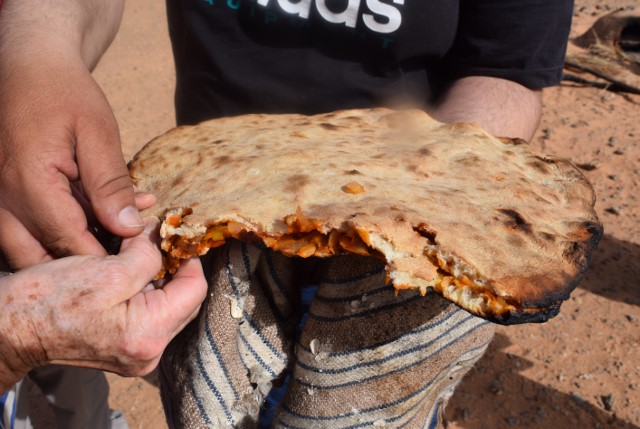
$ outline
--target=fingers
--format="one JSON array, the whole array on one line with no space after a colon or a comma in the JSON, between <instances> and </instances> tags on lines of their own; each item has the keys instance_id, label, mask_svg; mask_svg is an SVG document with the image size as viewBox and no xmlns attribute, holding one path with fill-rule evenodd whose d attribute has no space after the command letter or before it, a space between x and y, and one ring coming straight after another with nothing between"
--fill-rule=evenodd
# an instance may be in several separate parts
<instances>
[{"instance_id":1,"label":"fingers","mask_svg":"<svg viewBox=\"0 0 640 429\"><path fill-rule=\"evenodd\" d=\"M141 211L151 207L157 202L157 198L154 195L138 190L134 186L135 195L134 193L136 208Z\"/></svg>"},{"instance_id":2,"label":"fingers","mask_svg":"<svg viewBox=\"0 0 640 429\"><path fill-rule=\"evenodd\" d=\"M202 265L197 257L184 262L171 281L161 289L144 288L141 293L134 296L129 300L128 311L132 325L142 329L137 337L149 339L153 338L164 343L163 347L197 315L199 308L207 293L207 283L203 273Z\"/></svg>"},{"instance_id":3,"label":"fingers","mask_svg":"<svg viewBox=\"0 0 640 429\"><path fill-rule=\"evenodd\" d=\"M172 320L167 321L174 324L175 328L171 334L171 339L179 332L192 320L196 317L201 304L205 298L208 289L206 280L204 276L202 265L199 258L191 258L183 263L171 281L162 288L149 293L163 293L171 311L168 313Z\"/></svg>"},{"instance_id":4,"label":"fingers","mask_svg":"<svg viewBox=\"0 0 640 429\"><path fill-rule=\"evenodd\" d=\"M4 254L6 263L15 270L19 269L52 259L52 257L39 241L35 239L27 229L9 212L0 208L0 237L10 237L10 239L0 241L0 253Z\"/></svg>"},{"instance_id":5,"label":"fingers","mask_svg":"<svg viewBox=\"0 0 640 429\"><path fill-rule=\"evenodd\" d=\"M207 285L199 259L193 258L182 265L172 280L162 289L155 289L145 288L129 300L126 309L127 319L126 330L120 354L123 362L129 362L136 373L144 373L153 368L158 361L162 352L172 338L196 317L201 303L206 295ZM131 373L129 369L124 371ZM123 370L122 366L119 371Z\"/></svg>"},{"instance_id":6,"label":"fingers","mask_svg":"<svg viewBox=\"0 0 640 429\"><path fill-rule=\"evenodd\" d=\"M125 266L129 268L133 274L133 280L130 286L130 296L138 292L154 278L160 270L162 265L162 261L158 243L158 231L160 222L158 218L153 217L149 217L144 219L145 225L144 231L138 236L123 240L120 253L116 256Z\"/></svg>"},{"instance_id":7,"label":"fingers","mask_svg":"<svg viewBox=\"0 0 640 429\"><path fill-rule=\"evenodd\" d=\"M144 228L136 207L135 198L121 152L118 127L107 100L83 62L75 56L56 56L43 56L37 61L21 61L0 79L0 207L9 211L42 246L57 256L76 254L103 255L104 250L88 230L88 223L83 210L72 195L69 182L81 181L91 209L86 213L95 212L98 222L115 235L129 237L140 233ZM23 252L17 244L8 243L8 257L25 266L39 261L29 256L31 245ZM0 236L0 242L13 241L10 235Z\"/></svg>"},{"instance_id":8,"label":"fingers","mask_svg":"<svg viewBox=\"0 0 640 429\"><path fill-rule=\"evenodd\" d=\"M76 157L83 188L92 205L94 213L101 224L112 233L124 237L133 237L143 230L144 224L136 207L134 191L122 153L117 125L115 119L110 111L101 111L98 116L93 116L89 120L79 121L76 129L78 141L83 141L76 147Z\"/></svg>"},{"instance_id":9,"label":"fingers","mask_svg":"<svg viewBox=\"0 0 640 429\"><path fill-rule=\"evenodd\" d=\"M17 181L27 184L22 192L10 202L12 211L2 210L2 220L0 224L0 241L5 254L15 269L28 267L44 260L44 255L64 256L74 254L105 255L104 249L88 230L86 217L81 207L71 194L68 182L60 172L50 175L46 173L42 176Z\"/></svg>"},{"instance_id":10,"label":"fingers","mask_svg":"<svg viewBox=\"0 0 640 429\"><path fill-rule=\"evenodd\" d=\"M118 236L111 233L104 228L97 219L92 207L83 190L81 182L75 182L71 184L71 189L74 197L78 202L82 208L87 218L89 225L89 230L105 249L108 254L118 254L122 239ZM136 209L142 211L154 205L157 200L154 195L138 190L134 187L135 195L134 193Z\"/></svg>"}]
</instances>

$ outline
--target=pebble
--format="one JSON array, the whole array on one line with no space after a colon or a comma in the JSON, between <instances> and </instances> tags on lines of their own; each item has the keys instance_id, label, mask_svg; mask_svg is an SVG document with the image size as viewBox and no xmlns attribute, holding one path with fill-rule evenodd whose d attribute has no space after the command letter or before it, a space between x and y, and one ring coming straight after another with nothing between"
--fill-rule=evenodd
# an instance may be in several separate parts
<instances>
[{"instance_id":1,"label":"pebble","mask_svg":"<svg viewBox=\"0 0 640 429\"><path fill-rule=\"evenodd\" d=\"M609 394L605 395L601 395L601 397L600 398L604 408L607 411L613 411L614 405L614 398L612 394Z\"/></svg>"},{"instance_id":2,"label":"pebble","mask_svg":"<svg viewBox=\"0 0 640 429\"><path fill-rule=\"evenodd\" d=\"M605 209L605 212L612 214L617 216L620 215L620 208L616 207L609 207Z\"/></svg>"},{"instance_id":3,"label":"pebble","mask_svg":"<svg viewBox=\"0 0 640 429\"><path fill-rule=\"evenodd\" d=\"M579 163L575 164L582 170L587 171L592 171L598 168L597 165L587 162L585 163Z\"/></svg>"}]
</instances>

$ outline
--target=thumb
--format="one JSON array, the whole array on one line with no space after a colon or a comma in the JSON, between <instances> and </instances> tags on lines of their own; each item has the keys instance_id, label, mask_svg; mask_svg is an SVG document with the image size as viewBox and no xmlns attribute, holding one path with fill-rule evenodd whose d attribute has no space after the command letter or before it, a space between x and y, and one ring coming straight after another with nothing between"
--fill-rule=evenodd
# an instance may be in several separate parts
<instances>
[{"instance_id":1,"label":"thumb","mask_svg":"<svg viewBox=\"0 0 640 429\"><path fill-rule=\"evenodd\" d=\"M129 174L121 149L117 125L114 118L110 114L109 123L96 127L78 136L77 151L77 161L83 190L87 196L97 219L109 232L122 237L131 237L140 233L144 229L144 224L136 206L134 189Z\"/></svg>"},{"instance_id":2,"label":"thumb","mask_svg":"<svg viewBox=\"0 0 640 429\"><path fill-rule=\"evenodd\" d=\"M135 237L123 240L120 253L116 256L129 270L133 275L131 286L133 289L130 291L131 295L140 291L159 273L162 265L162 260L158 242L159 219L155 217L145 218L145 227L143 233Z\"/></svg>"}]
</instances>

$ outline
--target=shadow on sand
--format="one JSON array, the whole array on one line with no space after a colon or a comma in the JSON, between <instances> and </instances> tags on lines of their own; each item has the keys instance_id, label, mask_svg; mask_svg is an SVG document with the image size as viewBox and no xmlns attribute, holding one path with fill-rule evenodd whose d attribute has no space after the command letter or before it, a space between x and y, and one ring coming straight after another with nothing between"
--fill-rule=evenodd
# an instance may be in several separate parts
<instances>
[{"instance_id":1,"label":"shadow on sand","mask_svg":"<svg viewBox=\"0 0 640 429\"><path fill-rule=\"evenodd\" d=\"M510 345L509 337L498 333L484 356L462 382L448 406L446 416L448 421L455 421L457 426L468 429L533 428L598 429L611 428L640 429L631 423L618 419L614 414L590 403L575 394L566 394L520 375L534 364L521 357L506 353L504 349ZM640 306L640 245L616 239L605 235L593 255L587 272L578 287L613 301Z\"/></svg>"},{"instance_id":2,"label":"shadow on sand","mask_svg":"<svg viewBox=\"0 0 640 429\"><path fill-rule=\"evenodd\" d=\"M587 272L578 287L609 299L633 305L640 306L640 245L624 241L605 235L593 255Z\"/></svg>"},{"instance_id":3,"label":"shadow on sand","mask_svg":"<svg viewBox=\"0 0 640 429\"><path fill-rule=\"evenodd\" d=\"M617 418L615 414L593 405L576 394L566 394L525 377L520 373L534 365L530 361L503 351L510 345L510 340L505 335L498 333L484 356L463 380L447 407L445 420L456 423L457 427L467 429L535 428L592 429L640 429L639 427Z\"/></svg>"}]
</instances>

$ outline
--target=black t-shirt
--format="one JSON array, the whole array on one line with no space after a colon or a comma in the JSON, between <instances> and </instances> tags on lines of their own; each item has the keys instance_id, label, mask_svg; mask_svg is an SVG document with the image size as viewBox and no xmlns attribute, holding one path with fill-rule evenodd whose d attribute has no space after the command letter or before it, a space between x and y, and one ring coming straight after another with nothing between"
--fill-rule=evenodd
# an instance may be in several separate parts
<instances>
[{"instance_id":1,"label":"black t-shirt","mask_svg":"<svg viewBox=\"0 0 640 429\"><path fill-rule=\"evenodd\" d=\"M340 109L386 105L408 100L417 105L425 105L433 100L448 81L465 76L494 76L512 80L531 88L540 88L556 84L560 80L573 6L573 0L167 0L167 6L177 74L176 105L178 123L193 123L213 117L258 112L316 113Z\"/></svg>"}]
</instances>

